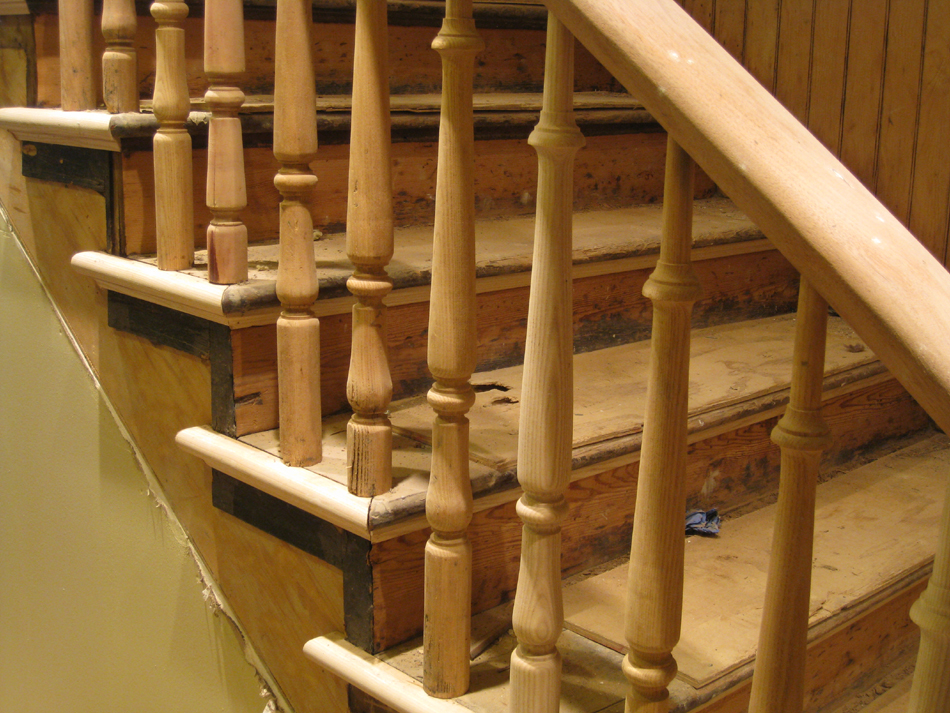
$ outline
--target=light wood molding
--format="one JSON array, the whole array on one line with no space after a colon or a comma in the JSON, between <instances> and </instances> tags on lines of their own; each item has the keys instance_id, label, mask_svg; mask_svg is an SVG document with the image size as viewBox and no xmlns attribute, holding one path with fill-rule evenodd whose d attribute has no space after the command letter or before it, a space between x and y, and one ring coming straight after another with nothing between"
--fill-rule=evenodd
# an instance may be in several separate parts
<instances>
[{"instance_id":1,"label":"light wood molding","mask_svg":"<svg viewBox=\"0 0 950 713\"><path fill-rule=\"evenodd\" d=\"M343 633L335 632L308 641L304 647L304 654L323 668L370 695L399 713L472 713L469 708L453 701L429 697L417 680L347 642Z\"/></svg>"},{"instance_id":2,"label":"light wood molding","mask_svg":"<svg viewBox=\"0 0 950 713\"><path fill-rule=\"evenodd\" d=\"M114 137L111 129L112 123L112 115L103 111L63 111L56 109L9 107L0 109L0 127L11 132L19 140L25 142L34 141L53 144L118 152L122 149L119 140Z\"/></svg>"},{"instance_id":3,"label":"light wood molding","mask_svg":"<svg viewBox=\"0 0 950 713\"><path fill-rule=\"evenodd\" d=\"M946 367L946 355L950 353L950 309L920 309L920 305L950 305L950 274L822 144L676 4L661 0L645 0L632 5L622 0L550 0L548 5L598 60L637 98L802 273L819 286L832 306L847 320L943 429L950 432L950 371ZM740 116L728 107L743 106Z\"/></svg>"}]
</instances>

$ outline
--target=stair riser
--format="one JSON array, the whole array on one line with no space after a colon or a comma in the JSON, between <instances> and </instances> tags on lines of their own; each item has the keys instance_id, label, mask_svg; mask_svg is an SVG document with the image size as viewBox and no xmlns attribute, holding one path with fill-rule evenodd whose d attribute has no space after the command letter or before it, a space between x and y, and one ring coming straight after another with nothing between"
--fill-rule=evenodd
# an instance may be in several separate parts
<instances>
[{"instance_id":1,"label":"stair riser","mask_svg":"<svg viewBox=\"0 0 950 713\"><path fill-rule=\"evenodd\" d=\"M479 29L487 48L478 56L475 77L475 91L540 91L543 85L544 31L536 29ZM441 65L439 55L430 47L439 29L433 26L391 26L389 31L391 88L394 93L432 93L441 89ZM314 58L318 94L350 94L352 85L354 30L351 24L317 22L313 24ZM247 19L245 25L246 69L242 86L246 94L273 95L273 68L275 29L273 20ZM59 22L56 15L44 14L36 16L34 27L37 60L38 106L60 106ZM208 86L203 67L203 18L190 17L184 21L187 82L191 98L202 98ZM138 52L138 84L142 99L152 98L155 75L155 21L150 17L139 16L135 41ZM582 47L577 46L577 91L618 91L620 85ZM95 32L94 53L100 57L105 46L100 32Z\"/></svg>"},{"instance_id":2,"label":"stair riser","mask_svg":"<svg viewBox=\"0 0 950 713\"><path fill-rule=\"evenodd\" d=\"M724 512L764 496L776 490L780 453L768 438L778 416L692 444L688 457L688 504L692 507L717 507ZM573 483L566 496L572 509L563 530L562 569L566 575L628 552L636 494L638 463L603 471ZM829 400L823 410L834 437L834 446L824 455L824 468L835 467L883 441L920 430L929 424L929 419L897 383L891 380ZM374 603L374 647L380 651L422 633L423 552L428 529L376 544L372 548ZM481 612L513 597L516 584L520 553L521 526L513 502L476 513L468 532L473 545L473 610Z\"/></svg>"},{"instance_id":3,"label":"stair riser","mask_svg":"<svg viewBox=\"0 0 950 713\"><path fill-rule=\"evenodd\" d=\"M797 295L797 273L777 251L767 251L699 261L695 264L701 282L708 286L705 297L696 304L694 324L697 328L793 311ZM640 294L651 268L579 279L574 282L575 351L581 352L648 338L652 311L649 301ZM238 436L277 428L276 327L264 326L232 331L235 425ZM479 372L520 363L523 359L529 290L527 285L478 295ZM426 364L428 302L389 307L387 316L390 362L396 398L424 392L432 383ZM322 397L325 415L348 409L345 388L350 356L351 319L349 313L321 317Z\"/></svg>"},{"instance_id":4,"label":"stair riser","mask_svg":"<svg viewBox=\"0 0 950 713\"><path fill-rule=\"evenodd\" d=\"M575 164L575 210L587 210L622 207L661 201L666 141L665 133L645 133L589 137ZM476 146L476 208L478 219L489 219L534 214L537 185L537 155L524 139L480 140ZM437 143L406 142L393 145L394 218L397 226L431 225L434 219ZM122 187L125 208L124 255L155 253L154 168L150 149L125 153L122 162ZM279 195L272 182L279 167L269 145L248 147L244 152L248 207L240 214L248 229L251 243L277 239ZM318 158L311 166L319 180L311 202L315 228L324 232L342 232L346 218L349 145L322 145ZM193 168L195 235L198 246L203 248L210 215L205 203L207 148L195 148ZM697 197L710 194L714 186L703 174L697 181Z\"/></svg>"}]
</instances>

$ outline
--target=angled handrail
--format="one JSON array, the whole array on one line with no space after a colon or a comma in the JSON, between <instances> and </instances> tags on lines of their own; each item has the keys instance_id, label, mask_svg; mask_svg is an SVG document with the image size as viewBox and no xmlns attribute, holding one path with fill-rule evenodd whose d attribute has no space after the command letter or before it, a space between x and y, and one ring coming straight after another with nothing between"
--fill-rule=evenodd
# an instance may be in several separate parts
<instances>
[{"instance_id":1,"label":"angled handrail","mask_svg":"<svg viewBox=\"0 0 950 713\"><path fill-rule=\"evenodd\" d=\"M853 327L944 431L950 430L950 309L934 309L933 305L950 305L950 274L830 152L680 7L670 0L545 0L549 8L593 54L646 108Z\"/></svg>"}]
</instances>

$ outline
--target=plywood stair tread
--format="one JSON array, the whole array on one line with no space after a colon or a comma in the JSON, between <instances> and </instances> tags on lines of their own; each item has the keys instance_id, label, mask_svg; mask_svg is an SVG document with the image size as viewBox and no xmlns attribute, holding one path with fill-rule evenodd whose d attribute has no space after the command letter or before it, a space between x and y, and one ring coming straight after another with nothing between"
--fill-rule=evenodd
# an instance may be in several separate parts
<instances>
[{"instance_id":1,"label":"plywood stair tread","mask_svg":"<svg viewBox=\"0 0 950 713\"><path fill-rule=\"evenodd\" d=\"M900 588L918 580L929 571L950 460L950 439L939 434L819 485L809 642L814 642L830 630L867 613ZM712 687L755 655L774 505L725 522L719 538L688 538L686 547L684 611L681 642L674 653L682 670L671 688L672 710L688 710L709 699L699 689ZM560 710L565 713L622 712L626 685L620 670L623 599L626 565L622 565L564 588L566 627L558 643L564 657L564 680ZM452 702L458 710L507 711L508 660L516 641L510 632L473 661L471 692ZM420 682L422 673L421 641L417 640L383 653L376 658L409 679ZM331 643L324 638L318 658L332 659ZM736 684L736 676L719 685L722 690ZM751 667L746 665L743 677L751 675Z\"/></svg>"},{"instance_id":2,"label":"plywood stair tread","mask_svg":"<svg viewBox=\"0 0 950 713\"><path fill-rule=\"evenodd\" d=\"M178 272L159 272L155 256L136 256L131 260L101 253L80 253L72 259L74 267L109 289L231 326L274 323L279 312L276 288L278 249L277 243L252 243L249 248L249 281L234 285L212 285L207 280L207 251L197 251L195 268ZM662 207L658 204L574 214L574 260L576 277L606 274L652 266L658 254ZM476 266L479 291L491 291L529 284L535 218L529 217L476 222ZM758 229L728 199L716 197L697 201L694 212L694 259L700 260L773 249ZM396 229L394 257L387 270L394 282L394 292L387 297L387 305L426 301L431 275L432 226L420 226ZM354 268L345 255L345 234L331 234L315 240L315 256L321 292L315 309L318 315L348 313L353 302L345 285Z\"/></svg>"},{"instance_id":3,"label":"plywood stair tread","mask_svg":"<svg viewBox=\"0 0 950 713\"><path fill-rule=\"evenodd\" d=\"M324 518L343 503L352 517L344 527L373 540L385 539L426 527L424 509L429 467L432 413L423 395L397 402L390 407L394 431L394 489L374 498L357 498L346 493L345 466L346 413L324 421L324 462L303 470L281 465L277 430L251 434L237 441L205 429L189 429L178 436L183 447L226 473ZM778 414L787 400L795 316L787 315L695 330L692 343L690 439L697 440L735 428L738 423L754 423ZM650 341L643 341L575 355L574 478L579 479L604 466L638 459ZM471 478L478 511L519 497L515 472L522 367L518 366L476 374L473 378L478 397L471 413ZM889 378L877 358L840 318L831 318L828 338L825 389L826 398L860 387L872 379ZM323 493L337 493L327 502Z\"/></svg>"}]
</instances>

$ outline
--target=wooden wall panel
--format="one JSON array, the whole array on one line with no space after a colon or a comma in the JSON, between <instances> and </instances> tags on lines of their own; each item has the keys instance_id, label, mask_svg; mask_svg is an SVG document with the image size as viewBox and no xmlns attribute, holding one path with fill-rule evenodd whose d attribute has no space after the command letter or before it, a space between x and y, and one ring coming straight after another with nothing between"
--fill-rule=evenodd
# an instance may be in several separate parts
<instances>
[{"instance_id":1,"label":"wooden wall panel","mask_svg":"<svg viewBox=\"0 0 950 713\"><path fill-rule=\"evenodd\" d=\"M778 41L780 0L753 0L747 8L744 64L751 74L769 91L773 91L775 86L775 76Z\"/></svg>"},{"instance_id":2,"label":"wooden wall panel","mask_svg":"<svg viewBox=\"0 0 950 713\"><path fill-rule=\"evenodd\" d=\"M927 0L891 0L887 26L887 44L877 165L876 194L903 223L908 221L918 122L924 26Z\"/></svg>"},{"instance_id":3,"label":"wooden wall panel","mask_svg":"<svg viewBox=\"0 0 950 713\"><path fill-rule=\"evenodd\" d=\"M845 75L847 65L845 49L847 45L851 10L851 0L823 0L815 6L811 78L807 125L814 135L836 156L840 155L842 117L844 97Z\"/></svg>"},{"instance_id":4,"label":"wooden wall panel","mask_svg":"<svg viewBox=\"0 0 950 713\"><path fill-rule=\"evenodd\" d=\"M946 262L948 223L947 207L950 200L950 143L945 135L950 114L950 4L944 0L930 0L927 12L927 24L925 32L917 152L910 212L910 230L942 261Z\"/></svg>"},{"instance_id":5,"label":"wooden wall panel","mask_svg":"<svg viewBox=\"0 0 950 713\"><path fill-rule=\"evenodd\" d=\"M708 32L712 35L714 28L714 14L715 0L679 0L685 10Z\"/></svg>"},{"instance_id":6,"label":"wooden wall panel","mask_svg":"<svg viewBox=\"0 0 950 713\"><path fill-rule=\"evenodd\" d=\"M812 2L783 2L781 8L777 64L776 69L776 96L801 122L806 123L808 116L809 90L812 61L813 15Z\"/></svg>"},{"instance_id":7,"label":"wooden wall panel","mask_svg":"<svg viewBox=\"0 0 950 713\"><path fill-rule=\"evenodd\" d=\"M883 78L888 0L865 0L852 12L851 27L848 48L848 65L845 94L841 159L862 182L873 190L876 161Z\"/></svg>"},{"instance_id":8,"label":"wooden wall panel","mask_svg":"<svg viewBox=\"0 0 950 713\"><path fill-rule=\"evenodd\" d=\"M716 0L715 7L714 34L716 38L730 53L738 62L743 63L745 40L746 6L746 0Z\"/></svg>"}]
</instances>

